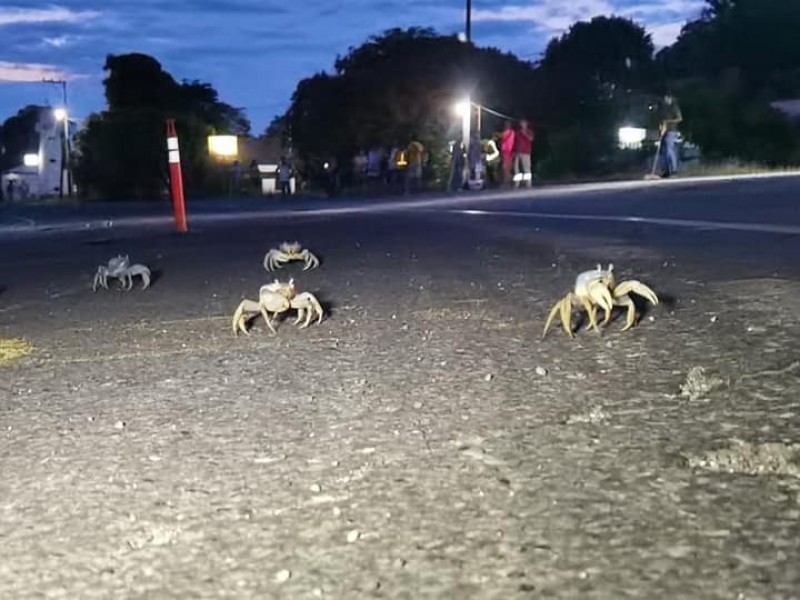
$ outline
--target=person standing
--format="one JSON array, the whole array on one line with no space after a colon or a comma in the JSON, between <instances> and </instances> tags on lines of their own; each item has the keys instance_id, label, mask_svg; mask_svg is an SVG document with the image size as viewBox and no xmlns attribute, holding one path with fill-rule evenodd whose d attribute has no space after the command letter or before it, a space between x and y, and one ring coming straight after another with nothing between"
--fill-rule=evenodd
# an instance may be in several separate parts
<instances>
[{"instance_id":1,"label":"person standing","mask_svg":"<svg viewBox=\"0 0 800 600\"><path fill-rule=\"evenodd\" d=\"M291 196L291 182L293 171L286 158L287 157L281 157L277 172L277 177L281 192L281 196L284 198Z\"/></svg>"},{"instance_id":2,"label":"person standing","mask_svg":"<svg viewBox=\"0 0 800 600\"><path fill-rule=\"evenodd\" d=\"M519 187L520 182L523 182L526 187L531 187L532 183L531 158L534 135L527 120L520 120L520 127L515 136L514 154L515 170L516 172L514 176L515 187Z\"/></svg>"},{"instance_id":3,"label":"person standing","mask_svg":"<svg viewBox=\"0 0 800 600\"><path fill-rule=\"evenodd\" d=\"M406 149L407 170L405 184L405 193L407 194L412 191L416 192L421 190L422 183L423 160L425 149L423 144L413 139L409 144Z\"/></svg>"},{"instance_id":4,"label":"person standing","mask_svg":"<svg viewBox=\"0 0 800 600\"><path fill-rule=\"evenodd\" d=\"M516 133L513 128L511 122L507 121L504 126L504 128L500 138L502 171L502 184L511 186Z\"/></svg>"},{"instance_id":5,"label":"person standing","mask_svg":"<svg viewBox=\"0 0 800 600\"><path fill-rule=\"evenodd\" d=\"M252 159L249 166L248 171L251 185L253 191L256 195L260 195L262 192L262 180L260 171L258 166L258 162L256 159Z\"/></svg>"},{"instance_id":6,"label":"person standing","mask_svg":"<svg viewBox=\"0 0 800 600\"><path fill-rule=\"evenodd\" d=\"M661 171L663 177L668 177L676 173L679 165L678 148L678 126L683 120L682 114L680 108L671 93L667 93L664 97L659 114L659 130L661 142L659 149L661 153L658 162L663 164Z\"/></svg>"},{"instance_id":7,"label":"person standing","mask_svg":"<svg viewBox=\"0 0 800 600\"><path fill-rule=\"evenodd\" d=\"M484 170L482 147L481 139L478 131L473 131L470 137L470 142L467 154L468 156L469 180L471 190L473 187L482 187L484 178L483 174Z\"/></svg>"}]
</instances>

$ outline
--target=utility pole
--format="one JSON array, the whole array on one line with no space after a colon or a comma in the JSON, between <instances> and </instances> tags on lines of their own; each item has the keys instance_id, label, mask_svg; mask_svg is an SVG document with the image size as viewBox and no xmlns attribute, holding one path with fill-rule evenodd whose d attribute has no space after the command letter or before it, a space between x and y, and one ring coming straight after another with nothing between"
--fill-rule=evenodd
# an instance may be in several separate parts
<instances>
[{"instance_id":1,"label":"utility pole","mask_svg":"<svg viewBox=\"0 0 800 600\"><path fill-rule=\"evenodd\" d=\"M465 29L466 42L469 44L471 41L472 8L472 0L466 0L466 31Z\"/></svg>"},{"instance_id":2,"label":"utility pole","mask_svg":"<svg viewBox=\"0 0 800 600\"><path fill-rule=\"evenodd\" d=\"M67 94L67 81L63 79L51 79L42 79L43 83L48 83L60 85L62 89L63 115L64 126L63 131L63 138L61 146L61 166L59 190L59 197L63 199L64 193L64 187L66 187L68 196L72 197L72 189L71 172L69 168L71 153L69 131L69 116Z\"/></svg>"}]
</instances>

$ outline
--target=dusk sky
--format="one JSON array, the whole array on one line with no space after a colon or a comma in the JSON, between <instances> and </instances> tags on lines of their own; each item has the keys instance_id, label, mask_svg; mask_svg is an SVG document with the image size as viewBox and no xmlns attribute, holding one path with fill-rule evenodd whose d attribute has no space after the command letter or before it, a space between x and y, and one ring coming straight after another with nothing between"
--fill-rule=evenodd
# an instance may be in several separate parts
<instances>
[{"instance_id":1,"label":"dusk sky","mask_svg":"<svg viewBox=\"0 0 800 600\"><path fill-rule=\"evenodd\" d=\"M0 10L0 123L27 104L60 104L61 88L41 83L42 78L68 78L70 113L79 120L104 107L102 66L106 55L140 52L154 56L176 80L196 79L213 84L224 102L244 108L252 123L254 135L262 132L272 117L285 111L298 80L322 70L330 70L336 56L391 27L429 26L446 35L463 31L465 0L348 0L340 4L310 0L294 2L263 0L66 0L59 3L35 0L4 0ZM599 15L619 15L633 18L647 28L657 46L670 45L687 19L696 17L705 2L698 0L473 0L473 42L480 46L495 46L529 60L537 59L551 37L564 32L572 23Z\"/></svg>"}]
</instances>

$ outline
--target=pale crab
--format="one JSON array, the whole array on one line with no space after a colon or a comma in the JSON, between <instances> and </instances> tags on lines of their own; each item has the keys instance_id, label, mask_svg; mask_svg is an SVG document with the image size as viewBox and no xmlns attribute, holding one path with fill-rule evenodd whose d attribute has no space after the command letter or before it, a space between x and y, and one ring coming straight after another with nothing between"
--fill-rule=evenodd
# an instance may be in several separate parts
<instances>
[{"instance_id":1,"label":"pale crab","mask_svg":"<svg viewBox=\"0 0 800 600\"><path fill-rule=\"evenodd\" d=\"M95 275L92 287L93 291L97 291L98 287L102 287L108 290L108 277L120 279L122 289L128 291L132 289L133 285L133 277L141 275L143 282L142 290L149 288L151 272L149 268L142 264L138 264L130 265L130 260L128 255L119 255L109 260L108 265L103 265L99 266Z\"/></svg>"},{"instance_id":2,"label":"pale crab","mask_svg":"<svg viewBox=\"0 0 800 600\"><path fill-rule=\"evenodd\" d=\"M281 267L285 263L296 260L302 260L305 264L303 271L307 270L311 268L315 268L319 265L319 261L317 257L307 249L303 249L300 242L282 242L277 249L272 249L268 251L264 258L263 264L266 271L271 271Z\"/></svg>"},{"instance_id":3,"label":"pale crab","mask_svg":"<svg viewBox=\"0 0 800 600\"><path fill-rule=\"evenodd\" d=\"M598 264L596 269L580 273L576 278L573 291L569 292L553 306L546 321L542 337L546 336L548 329L558 313L564 329L570 337L574 337L571 320L572 308L583 308L587 313L591 327L600 332L597 320L597 308L602 308L606 313L601 325L605 326L609 323L614 305L627 308L626 323L621 331L626 331L633 327L636 321L636 307L630 295L634 294L643 297L654 306L659 305L659 298L651 288L637 280L629 280L616 283L611 263L606 270Z\"/></svg>"},{"instance_id":4,"label":"pale crab","mask_svg":"<svg viewBox=\"0 0 800 600\"><path fill-rule=\"evenodd\" d=\"M309 292L299 293L292 278L288 283L280 283L277 279L272 283L261 286L258 301L244 299L238 306L232 318L232 329L235 336L242 332L248 335L247 322L261 314L271 332L276 333L272 320L279 314L292 309L297 309L297 317L293 324L297 324L305 319L300 328L306 328L314 317L318 318L317 323L322 321L324 314L322 307L316 297Z\"/></svg>"},{"instance_id":5,"label":"pale crab","mask_svg":"<svg viewBox=\"0 0 800 600\"><path fill-rule=\"evenodd\" d=\"M129 256L120 254L110 259L106 265L100 265L95 274L92 287L93 291L97 291L98 286L108 290L108 278L119 278L124 270L128 268L130 263Z\"/></svg>"}]
</instances>

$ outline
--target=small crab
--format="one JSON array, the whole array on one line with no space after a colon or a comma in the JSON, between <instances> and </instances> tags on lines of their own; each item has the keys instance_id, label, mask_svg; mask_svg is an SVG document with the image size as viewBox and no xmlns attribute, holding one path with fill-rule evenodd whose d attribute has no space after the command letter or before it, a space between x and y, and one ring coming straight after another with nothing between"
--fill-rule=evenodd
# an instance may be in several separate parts
<instances>
[{"instance_id":1,"label":"small crab","mask_svg":"<svg viewBox=\"0 0 800 600\"><path fill-rule=\"evenodd\" d=\"M119 255L109 260L108 265L103 265L99 266L95 275L92 287L93 291L97 291L98 287L102 287L108 290L108 277L120 279L122 289L127 291L132 289L133 285L133 277L141 275L143 282L142 290L149 288L151 272L149 268L141 264L130 265L130 260L128 255Z\"/></svg>"},{"instance_id":2,"label":"small crab","mask_svg":"<svg viewBox=\"0 0 800 600\"><path fill-rule=\"evenodd\" d=\"M580 273L576 279L573 291L569 292L553 306L547 318L542 337L546 335L548 330L556 315L560 313L561 322L564 329L570 337L575 337L572 330L571 317L573 308L583 308L587 313L590 323L590 328L600 331L597 320L597 307L601 308L606 312L602 325L606 326L610 320L614 305L627 308L626 323L622 330L625 331L633 327L636 321L636 308L630 294L635 294L643 297L655 306L659 303L658 296L651 288L636 280L628 280L616 284L613 272L613 263L604 269L598 264L596 269Z\"/></svg>"},{"instance_id":3,"label":"small crab","mask_svg":"<svg viewBox=\"0 0 800 600\"><path fill-rule=\"evenodd\" d=\"M242 332L248 335L247 322L261 314L271 332L276 333L272 320L279 314L292 309L297 309L297 317L293 324L297 324L306 319L300 327L305 329L311 322L312 318L317 317L317 323L321 322L324 315L323 309L315 296L309 292L298 293L294 280L290 279L288 283L281 283L277 279L272 283L261 286L258 301L244 299L238 306L232 318L232 329L235 336Z\"/></svg>"},{"instance_id":4,"label":"small crab","mask_svg":"<svg viewBox=\"0 0 800 600\"><path fill-rule=\"evenodd\" d=\"M304 271L319 266L319 259L307 249L303 249L300 242L284 242L280 244L278 248L269 250L265 256L263 261L264 267L267 271L272 271L293 260L301 260L305 262Z\"/></svg>"},{"instance_id":5,"label":"small crab","mask_svg":"<svg viewBox=\"0 0 800 600\"><path fill-rule=\"evenodd\" d=\"M98 286L108 290L108 278L119 278L124 270L128 268L130 263L129 256L120 254L110 259L106 265L100 265L95 274L92 287L93 291L97 291Z\"/></svg>"}]
</instances>

